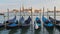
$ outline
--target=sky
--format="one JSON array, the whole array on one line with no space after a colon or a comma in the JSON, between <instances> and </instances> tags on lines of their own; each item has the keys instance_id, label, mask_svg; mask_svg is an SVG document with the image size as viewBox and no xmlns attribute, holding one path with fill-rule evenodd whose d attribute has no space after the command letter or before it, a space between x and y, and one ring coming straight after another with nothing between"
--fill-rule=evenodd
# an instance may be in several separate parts
<instances>
[{"instance_id":1,"label":"sky","mask_svg":"<svg viewBox=\"0 0 60 34\"><path fill-rule=\"evenodd\" d=\"M60 0L0 0L0 12L6 12L8 7L10 10L15 9L19 9L23 4L25 8L30 8L32 5L33 9L42 9L44 7L46 11L48 7L49 10L53 10L53 9L55 5L58 11L60 8Z\"/></svg>"}]
</instances>

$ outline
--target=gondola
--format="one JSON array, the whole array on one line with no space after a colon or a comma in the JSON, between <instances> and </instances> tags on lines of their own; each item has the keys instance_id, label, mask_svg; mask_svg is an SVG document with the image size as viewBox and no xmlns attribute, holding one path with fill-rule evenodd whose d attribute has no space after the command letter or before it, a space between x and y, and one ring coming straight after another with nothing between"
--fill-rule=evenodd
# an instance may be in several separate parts
<instances>
[{"instance_id":1,"label":"gondola","mask_svg":"<svg viewBox=\"0 0 60 34\"><path fill-rule=\"evenodd\" d=\"M35 34L39 34L41 29L41 21L39 17L36 17L36 18L34 22Z\"/></svg>"},{"instance_id":2,"label":"gondola","mask_svg":"<svg viewBox=\"0 0 60 34\"><path fill-rule=\"evenodd\" d=\"M22 21L19 21L23 24L19 27L24 27L22 28L27 27L31 26L30 25L31 20L32 20L30 16L29 16L27 20L26 18L25 22L23 17L22 16Z\"/></svg>"},{"instance_id":3,"label":"gondola","mask_svg":"<svg viewBox=\"0 0 60 34\"><path fill-rule=\"evenodd\" d=\"M18 23L18 20L16 20L16 16L12 19L10 19L4 22L9 24L12 23Z\"/></svg>"},{"instance_id":4,"label":"gondola","mask_svg":"<svg viewBox=\"0 0 60 34\"><path fill-rule=\"evenodd\" d=\"M0 23L0 31L4 29L4 21L1 20ZM0 15L0 17L1 17L1 16Z\"/></svg>"},{"instance_id":5,"label":"gondola","mask_svg":"<svg viewBox=\"0 0 60 34\"><path fill-rule=\"evenodd\" d=\"M23 25L23 24L25 20L23 16L19 19L19 25Z\"/></svg>"},{"instance_id":6,"label":"gondola","mask_svg":"<svg viewBox=\"0 0 60 34\"><path fill-rule=\"evenodd\" d=\"M44 24L44 28L45 27L49 29L53 29L54 25L51 21L43 16L42 15L42 20Z\"/></svg>"},{"instance_id":7,"label":"gondola","mask_svg":"<svg viewBox=\"0 0 60 34\"><path fill-rule=\"evenodd\" d=\"M41 27L41 23L40 18L36 17L35 22L34 20L35 29L37 29Z\"/></svg>"},{"instance_id":8,"label":"gondola","mask_svg":"<svg viewBox=\"0 0 60 34\"><path fill-rule=\"evenodd\" d=\"M49 19L54 23L55 20L57 25L58 24L60 23L60 20L56 20L49 16Z\"/></svg>"},{"instance_id":9,"label":"gondola","mask_svg":"<svg viewBox=\"0 0 60 34\"><path fill-rule=\"evenodd\" d=\"M4 24L0 23L0 28L5 26L4 25Z\"/></svg>"},{"instance_id":10,"label":"gondola","mask_svg":"<svg viewBox=\"0 0 60 34\"><path fill-rule=\"evenodd\" d=\"M56 20L51 17L48 18L55 24L56 28L58 28L60 31L60 21L58 20ZM56 22L57 23L54 22L55 20Z\"/></svg>"},{"instance_id":11,"label":"gondola","mask_svg":"<svg viewBox=\"0 0 60 34\"><path fill-rule=\"evenodd\" d=\"M6 25L7 27L5 28L10 29L17 28L18 26L18 24L14 23Z\"/></svg>"},{"instance_id":12,"label":"gondola","mask_svg":"<svg viewBox=\"0 0 60 34\"><path fill-rule=\"evenodd\" d=\"M19 21L21 25L20 27L22 30L21 29L21 34L25 34L28 30L29 29L31 20L32 20L30 16L25 20L23 16L22 16Z\"/></svg>"},{"instance_id":13,"label":"gondola","mask_svg":"<svg viewBox=\"0 0 60 34\"><path fill-rule=\"evenodd\" d=\"M16 19L16 15L13 19L7 21L6 24L6 28L9 29L18 27L18 23ZM8 24L7 25L7 23L8 23Z\"/></svg>"},{"instance_id":14,"label":"gondola","mask_svg":"<svg viewBox=\"0 0 60 34\"><path fill-rule=\"evenodd\" d=\"M4 29L4 24L2 23L0 23L0 31Z\"/></svg>"}]
</instances>

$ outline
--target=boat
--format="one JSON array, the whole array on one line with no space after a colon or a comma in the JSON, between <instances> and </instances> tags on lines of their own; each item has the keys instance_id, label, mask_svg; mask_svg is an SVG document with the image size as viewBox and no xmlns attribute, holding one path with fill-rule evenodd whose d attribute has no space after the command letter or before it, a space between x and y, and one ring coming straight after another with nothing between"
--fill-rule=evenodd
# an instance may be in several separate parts
<instances>
[{"instance_id":1,"label":"boat","mask_svg":"<svg viewBox=\"0 0 60 34\"><path fill-rule=\"evenodd\" d=\"M44 24L44 27L51 29L53 29L54 25L51 21L43 16L42 15L42 20Z\"/></svg>"},{"instance_id":2,"label":"boat","mask_svg":"<svg viewBox=\"0 0 60 34\"><path fill-rule=\"evenodd\" d=\"M12 19L10 19L5 22L6 23L10 24L11 23L18 23L18 20L16 20L16 16Z\"/></svg>"},{"instance_id":3,"label":"boat","mask_svg":"<svg viewBox=\"0 0 60 34\"><path fill-rule=\"evenodd\" d=\"M60 20L53 19L53 18L49 16L49 19L54 23L55 20L57 25L58 24L60 23Z\"/></svg>"},{"instance_id":4,"label":"boat","mask_svg":"<svg viewBox=\"0 0 60 34\"><path fill-rule=\"evenodd\" d=\"M6 28L9 29L17 28L18 26L18 24L14 23L10 24L8 24Z\"/></svg>"},{"instance_id":5,"label":"boat","mask_svg":"<svg viewBox=\"0 0 60 34\"><path fill-rule=\"evenodd\" d=\"M32 20L30 16L29 16L27 20L25 20L23 25L21 26L30 26L30 24L31 20Z\"/></svg>"},{"instance_id":6,"label":"boat","mask_svg":"<svg viewBox=\"0 0 60 34\"><path fill-rule=\"evenodd\" d=\"M13 19L6 21L9 23L7 24L6 25L7 30L8 29L17 28L18 27L18 23L16 19L16 15Z\"/></svg>"},{"instance_id":7,"label":"boat","mask_svg":"<svg viewBox=\"0 0 60 34\"><path fill-rule=\"evenodd\" d=\"M0 23L0 28L5 26L4 25L4 24Z\"/></svg>"},{"instance_id":8,"label":"boat","mask_svg":"<svg viewBox=\"0 0 60 34\"><path fill-rule=\"evenodd\" d=\"M34 20L34 24L35 34L39 34L41 30L41 21L39 17L36 17L35 22Z\"/></svg>"},{"instance_id":9,"label":"boat","mask_svg":"<svg viewBox=\"0 0 60 34\"><path fill-rule=\"evenodd\" d=\"M37 23L36 22L35 20L34 23L34 29L38 29L39 27Z\"/></svg>"},{"instance_id":10,"label":"boat","mask_svg":"<svg viewBox=\"0 0 60 34\"><path fill-rule=\"evenodd\" d=\"M0 20L0 31L4 29L4 22L5 21L1 20L1 18L0 18L1 22ZM3 16L5 15L3 14L1 14L0 17Z\"/></svg>"},{"instance_id":11,"label":"boat","mask_svg":"<svg viewBox=\"0 0 60 34\"><path fill-rule=\"evenodd\" d=\"M19 26L24 28L25 27L29 27L30 25L31 20L32 20L30 16L29 15L28 19L24 20L23 16L21 19L23 20L19 21L23 24L21 25Z\"/></svg>"},{"instance_id":12,"label":"boat","mask_svg":"<svg viewBox=\"0 0 60 34\"><path fill-rule=\"evenodd\" d=\"M0 31L4 29L4 24L2 23L0 23Z\"/></svg>"},{"instance_id":13,"label":"boat","mask_svg":"<svg viewBox=\"0 0 60 34\"><path fill-rule=\"evenodd\" d=\"M4 21L2 20L0 21L0 31L3 30L5 25L4 25ZM0 17L5 15L3 13L0 13ZM2 19L0 18L0 19Z\"/></svg>"},{"instance_id":14,"label":"boat","mask_svg":"<svg viewBox=\"0 0 60 34\"><path fill-rule=\"evenodd\" d=\"M37 29L41 27L41 23L40 18L36 17L35 22L34 20L35 29Z\"/></svg>"},{"instance_id":15,"label":"boat","mask_svg":"<svg viewBox=\"0 0 60 34\"><path fill-rule=\"evenodd\" d=\"M18 25L22 25L23 24L25 20L23 16L19 19L19 23L21 24Z\"/></svg>"},{"instance_id":16,"label":"boat","mask_svg":"<svg viewBox=\"0 0 60 34\"><path fill-rule=\"evenodd\" d=\"M52 19L54 18L50 17L49 18L53 23L56 27L56 28L60 30L60 20ZM55 21L55 22L54 23L54 21Z\"/></svg>"},{"instance_id":17,"label":"boat","mask_svg":"<svg viewBox=\"0 0 60 34\"><path fill-rule=\"evenodd\" d=\"M21 34L25 34L28 30L29 29L31 20L32 20L30 16L25 20L23 16L21 17L19 22L21 22L19 23L23 25L20 26L21 30Z\"/></svg>"}]
</instances>

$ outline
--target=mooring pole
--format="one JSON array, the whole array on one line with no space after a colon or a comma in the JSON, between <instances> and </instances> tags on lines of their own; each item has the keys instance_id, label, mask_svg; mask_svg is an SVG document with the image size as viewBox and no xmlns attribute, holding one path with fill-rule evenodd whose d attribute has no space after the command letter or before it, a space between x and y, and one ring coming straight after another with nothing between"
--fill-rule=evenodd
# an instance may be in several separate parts
<instances>
[{"instance_id":1,"label":"mooring pole","mask_svg":"<svg viewBox=\"0 0 60 34\"><path fill-rule=\"evenodd\" d=\"M54 23L55 24L56 24L56 7L54 5L54 20L55 18ZM54 27L54 34L55 34L55 26Z\"/></svg>"},{"instance_id":2,"label":"mooring pole","mask_svg":"<svg viewBox=\"0 0 60 34\"><path fill-rule=\"evenodd\" d=\"M30 26L31 34L34 34L34 24L33 17L32 6L31 9L31 16L32 20L30 24L32 24Z\"/></svg>"},{"instance_id":3,"label":"mooring pole","mask_svg":"<svg viewBox=\"0 0 60 34\"><path fill-rule=\"evenodd\" d=\"M18 27L22 26L20 24L21 21L18 21ZM20 15L19 15L21 19L21 6L19 11Z\"/></svg>"},{"instance_id":4,"label":"mooring pole","mask_svg":"<svg viewBox=\"0 0 60 34\"><path fill-rule=\"evenodd\" d=\"M41 34L44 34L44 32L43 29L44 31L43 25L42 16L44 16L44 6L43 8L43 14L41 11Z\"/></svg>"},{"instance_id":5,"label":"mooring pole","mask_svg":"<svg viewBox=\"0 0 60 34\"><path fill-rule=\"evenodd\" d=\"M41 8L40 11L38 12L40 12L39 16L41 19Z\"/></svg>"},{"instance_id":6,"label":"mooring pole","mask_svg":"<svg viewBox=\"0 0 60 34\"><path fill-rule=\"evenodd\" d=\"M24 6L22 3L22 10L24 14L23 16L25 17Z\"/></svg>"},{"instance_id":7,"label":"mooring pole","mask_svg":"<svg viewBox=\"0 0 60 34\"><path fill-rule=\"evenodd\" d=\"M8 17L7 15L9 21L9 9L7 9ZM8 23L5 22L5 29L8 28L6 27Z\"/></svg>"},{"instance_id":8,"label":"mooring pole","mask_svg":"<svg viewBox=\"0 0 60 34\"><path fill-rule=\"evenodd\" d=\"M49 19L48 11L48 7L47 10L47 18Z\"/></svg>"},{"instance_id":9,"label":"mooring pole","mask_svg":"<svg viewBox=\"0 0 60 34\"><path fill-rule=\"evenodd\" d=\"M4 17L4 23L6 29L6 27L5 23L6 25L5 14L3 15Z\"/></svg>"},{"instance_id":10,"label":"mooring pole","mask_svg":"<svg viewBox=\"0 0 60 34\"><path fill-rule=\"evenodd\" d=\"M56 7L54 5L54 17L55 21L54 21L56 25Z\"/></svg>"}]
</instances>

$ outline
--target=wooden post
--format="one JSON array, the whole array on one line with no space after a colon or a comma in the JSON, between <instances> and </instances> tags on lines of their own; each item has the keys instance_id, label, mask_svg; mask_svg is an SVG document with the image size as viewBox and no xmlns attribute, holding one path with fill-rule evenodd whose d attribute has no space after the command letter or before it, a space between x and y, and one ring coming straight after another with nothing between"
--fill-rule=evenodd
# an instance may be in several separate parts
<instances>
[{"instance_id":1,"label":"wooden post","mask_svg":"<svg viewBox=\"0 0 60 34\"><path fill-rule=\"evenodd\" d=\"M54 16L55 22L54 20L55 23L53 24L56 24L56 7L54 5Z\"/></svg>"},{"instance_id":2,"label":"wooden post","mask_svg":"<svg viewBox=\"0 0 60 34\"><path fill-rule=\"evenodd\" d=\"M31 29L31 34L34 34L34 24L33 17L32 6L31 8L31 16L32 20L30 24L32 25L30 25Z\"/></svg>"},{"instance_id":3,"label":"wooden post","mask_svg":"<svg viewBox=\"0 0 60 34\"><path fill-rule=\"evenodd\" d=\"M8 21L9 19L9 9L7 9L8 17ZM7 27L6 28L7 24L5 21L5 30ZM5 20L5 15L4 18Z\"/></svg>"},{"instance_id":4,"label":"wooden post","mask_svg":"<svg viewBox=\"0 0 60 34\"><path fill-rule=\"evenodd\" d=\"M5 14L3 15L4 19L4 25L5 25L6 21L5 23L6 20L5 19ZM4 26L4 27L5 27L5 26Z\"/></svg>"},{"instance_id":5,"label":"wooden post","mask_svg":"<svg viewBox=\"0 0 60 34\"><path fill-rule=\"evenodd\" d=\"M55 18L54 23L55 24L56 24L56 7L54 5L54 20ZM54 27L54 34L55 34L55 26Z\"/></svg>"},{"instance_id":6,"label":"wooden post","mask_svg":"<svg viewBox=\"0 0 60 34\"><path fill-rule=\"evenodd\" d=\"M43 17L44 15L44 7L43 9Z\"/></svg>"},{"instance_id":7,"label":"wooden post","mask_svg":"<svg viewBox=\"0 0 60 34\"><path fill-rule=\"evenodd\" d=\"M41 19L41 10L40 12L40 15L39 15Z\"/></svg>"},{"instance_id":8,"label":"wooden post","mask_svg":"<svg viewBox=\"0 0 60 34\"><path fill-rule=\"evenodd\" d=\"M24 5L22 5L22 10L24 13ZM25 16L25 12L24 15L22 16Z\"/></svg>"},{"instance_id":9,"label":"wooden post","mask_svg":"<svg viewBox=\"0 0 60 34\"><path fill-rule=\"evenodd\" d=\"M16 16L17 12L17 11L14 12L14 17L18 17ZM16 20L17 20L17 19L16 18Z\"/></svg>"},{"instance_id":10,"label":"wooden post","mask_svg":"<svg viewBox=\"0 0 60 34\"><path fill-rule=\"evenodd\" d=\"M21 19L21 7L19 11L20 15L19 15ZM20 20L18 23L19 27L20 25Z\"/></svg>"},{"instance_id":11,"label":"wooden post","mask_svg":"<svg viewBox=\"0 0 60 34\"><path fill-rule=\"evenodd\" d=\"M43 9L43 13L41 13L41 32L42 30L41 34L44 34L44 32L43 29L44 31L43 25L42 16L44 16L44 7Z\"/></svg>"},{"instance_id":12,"label":"wooden post","mask_svg":"<svg viewBox=\"0 0 60 34\"><path fill-rule=\"evenodd\" d=\"M48 11L48 7L47 10L47 18L49 19Z\"/></svg>"},{"instance_id":13,"label":"wooden post","mask_svg":"<svg viewBox=\"0 0 60 34\"><path fill-rule=\"evenodd\" d=\"M8 21L9 19L9 9L7 9L8 13Z\"/></svg>"}]
</instances>

